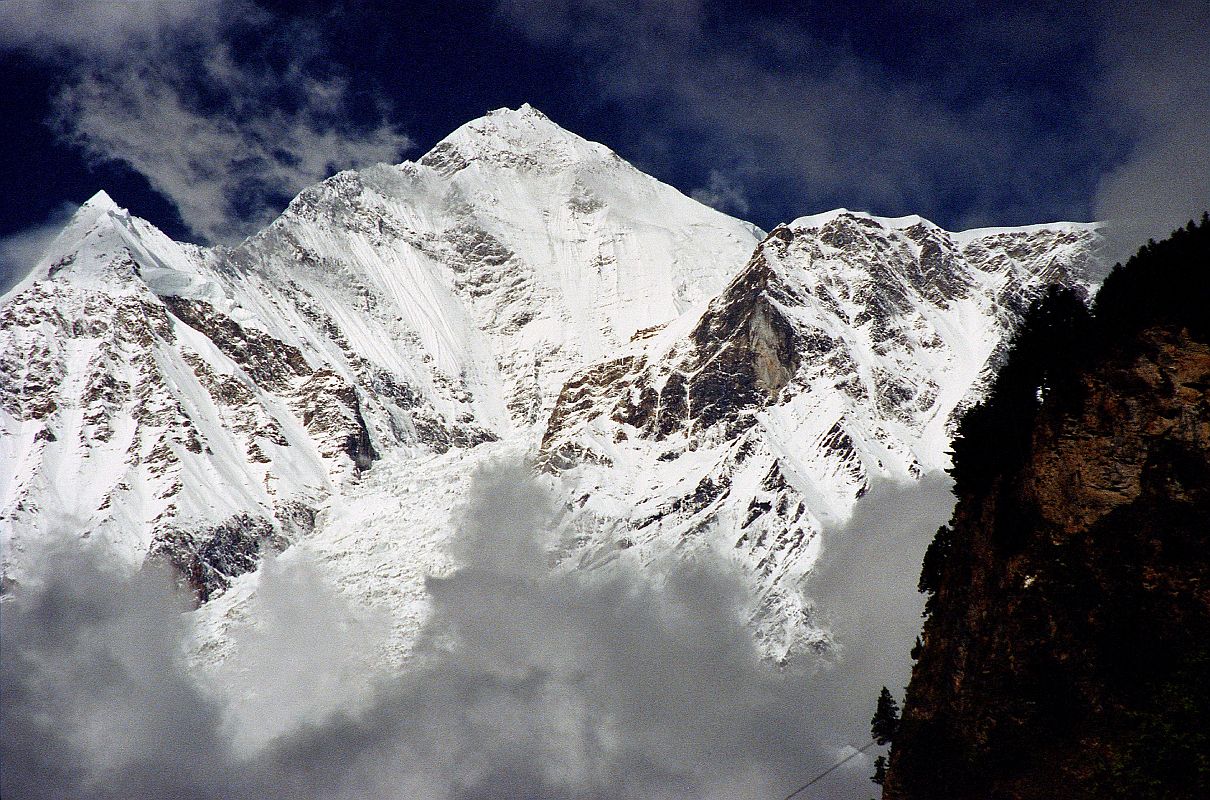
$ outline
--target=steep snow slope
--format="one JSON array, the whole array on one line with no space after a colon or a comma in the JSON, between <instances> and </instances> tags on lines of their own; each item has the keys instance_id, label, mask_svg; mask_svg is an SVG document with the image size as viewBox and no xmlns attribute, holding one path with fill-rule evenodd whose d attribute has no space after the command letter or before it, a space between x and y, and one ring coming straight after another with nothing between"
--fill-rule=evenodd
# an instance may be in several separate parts
<instances>
[{"instance_id":1,"label":"steep snow slope","mask_svg":"<svg viewBox=\"0 0 1210 800\"><path fill-rule=\"evenodd\" d=\"M393 447L411 459L526 433L546 418L565 376L615 348L639 328L668 322L689 305L716 292L749 255L761 232L706 207L634 169L603 146L584 141L527 106L492 113L455 131L418 162L342 173L300 194L276 222L232 251L176 244L100 195L83 208L45 258L3 301L3 473L14 476L3 488L4 575L16 578L23 539L56 528L114 540L131 561L161 550L185 571L204 600L254 564L259 545L280 546L310 530L323 499Z\"/></svg>"},{"instance_id":2,"label":"steep snow slope","mask_svg":"<svg viewBox=\"0 0 1210 800\"><path fill-rule=\"evenodd\" d=\"M763 596L762 633L771 654L784 654L811 642L810 613L797 589L819 551L823 526L844 521L872 479L909 480L947 465L946 452L956 409L978 392L1022 305L1047 282L1077 283L1088 259L1095 227L1071 223L951 234L917 217L886 219L840 210L800 219L771 233L742 272L702 310L632 343L629 350L576 376L565 386L543 439L543 463L570 484L569 496L580 498L579 515L597 519L613 536L585 548L588 559L621 547L655 554L677 547L709 545L735 551L751 565Z\"/></svg>"},{"instance_id":3,"label":"steep snow slope","mask_svg":"<svg viewBox=\"0 0 1210 800\"><path fill-rule=\"evenodd\" d=\"M225 584L226 576L251 568L260 544L278 545L312 528L314 504L368 461L359 447L366 434L353 388L330 372L314 367L297 351L227 317L212 323L209 337L198 330L201 315L178 313L175 298L160 298L151 288L170 278L177 283L203 279L207 254L193 246L177 244L143 221L130 217L102 193L86 203L29 276L5 297L0 308L0 474L4 475L0 528L5 580L22 580L21 555L29 539L61 532L101 542L134 564L151 553L163 553L176 564L203 600Z\"/></svg>"}]
</instances>

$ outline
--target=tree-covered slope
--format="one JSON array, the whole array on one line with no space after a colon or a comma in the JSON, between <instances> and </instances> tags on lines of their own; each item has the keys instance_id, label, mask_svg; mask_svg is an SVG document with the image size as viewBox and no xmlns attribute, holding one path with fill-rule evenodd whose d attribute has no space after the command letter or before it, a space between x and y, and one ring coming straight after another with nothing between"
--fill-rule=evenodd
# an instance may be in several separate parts
<instances>
[{"instance_id":1,"label":"tree-covered slope","mask_svg":"<svg viewBox=\"0 0 1210 800\"><path fill-rule=\"evenodd\" d=\"M1210 527L1210 221L1204 219L1147 246L1108 277L1090 313L1068 290L1053 290L1034 304L987 399L964 416L954 446L955 514L928 549L920 585L929 595L923 638L892 753L885 798L1210 797Z\"/></svg>"}]
</instances>

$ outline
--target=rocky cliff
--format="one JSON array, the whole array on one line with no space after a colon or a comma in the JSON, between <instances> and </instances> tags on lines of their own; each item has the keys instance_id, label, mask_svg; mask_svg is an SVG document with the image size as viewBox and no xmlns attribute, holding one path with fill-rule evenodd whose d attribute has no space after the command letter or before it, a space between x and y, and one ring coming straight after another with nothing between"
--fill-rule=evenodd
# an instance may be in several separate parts
<instances>
[{"instance_id":1,"label":"rocky cliff","mask_svg":"<svg viewBox=\"0 0 1210 800\"><path fill-rule=\"evenodd\" d=\"M951 524L940 530L926 557L920 587L930 593L923 638L893 748L884 797L900 800L923 798L1210 797L1210 467L1210 228L1205 221L1143 251L1108 279L1091 315L1057 291L1034 308L986 403L968 414L959 429L953 469L959 499Z\"/></svg>"},{"instance_id":2,"label":"rocky cliff","mask_svg":"<svg viewBox=\"0 0 1210 800\"><path fill-rule=\"evenodd\" d=\"M769 653L778 659L822 643L800 587L821 551L824 527L846 520L873 480L911 481L944 467L956 411L978 398L1024 308L1048 283L1080 288L1095 237L1095 225L1069 223L949 233L918 217L881 218L841 209L779 225L716 297L667 325L636 332L627 351L574 375L563 387L544 433L540 457L572 490L575 520L612 532L587 557L596 561L619 551L648 559L669 548L716 547L739 556L759 577L759 633Z\"/></svg>"}]
</instances>

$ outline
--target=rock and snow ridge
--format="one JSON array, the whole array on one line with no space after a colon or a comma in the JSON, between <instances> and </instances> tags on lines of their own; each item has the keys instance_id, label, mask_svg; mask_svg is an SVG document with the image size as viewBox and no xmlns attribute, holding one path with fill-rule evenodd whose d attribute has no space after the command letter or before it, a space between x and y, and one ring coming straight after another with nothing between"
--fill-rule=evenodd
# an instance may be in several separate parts
<instances>
[{"instance_id":1,"label":"rock and snow ridge","mask_svg":"<svg viewBox=\"0 0 1210 800\"><path fill-rule=\"evenodd\" d=\"M275 222L234 249L182 246L100 195L87 202L26 279L0 300L0 460L0 530L5 580L25 580L22 549L33 538L64 530L111 548L131 564L155 554L178 565L202 601L215 652L221 653L221 631L255 592L258 550L291 546L309 552L354 599L392 612L400 651L423 614L423 575L443 568L453 500L475 465L504 452L536 457L567 503L579 535L559 550L568 565L592 565L701 545L726 547L752 566L769 652L782 656L813 637L798 584L818 552L823 524L844 519L872 477L910 478L943 465L953 412L974 396L1025 301L1047 281L1076 282L1089 256L1094 226L1069 223L950 234L919 218L886 219L840 210L797 220L769 234L696 202L526 107L496 111L461 127L417 161L344 172L302 192Z\"/></svg>"},{"instance_id":2,"label":"rock and snow ridge","mask_svg":"<svg viewBox=\"0 0 1210 800\"><path fill-rule=\"evenodd\" d=\"M874 478L905 482L946 466L948 444L958 410L977 396L1027 299L1050 282L1077 284L1089 258L1090 226L1071 224L952 235L917 217L888 220L842 211L801 219L773 230L741 272L702 310L635 341L629 351L579 374L565 385L542 441L542 462L575 488L571 494L585 499L580 513L609 521L618 546L646 551L645 557L694 541L739 553L757 575L762 635L771 654L784 654L812 643L811 612L798 589L818 554L824 526L843 524Z\"/></svg>"}]
</instances>

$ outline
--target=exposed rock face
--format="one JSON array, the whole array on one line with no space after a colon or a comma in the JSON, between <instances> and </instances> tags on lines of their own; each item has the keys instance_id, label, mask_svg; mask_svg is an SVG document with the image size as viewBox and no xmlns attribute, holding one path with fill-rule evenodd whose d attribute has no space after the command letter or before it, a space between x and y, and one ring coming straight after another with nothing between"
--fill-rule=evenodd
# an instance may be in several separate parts
<instances>
[{"instance_id":1,"label":"exposed rock face","mask_svg":"<svg viewBox=\"0 0 1210 800\"><path fill-rule=\"evenodd\" d=\"M638 358L625 358L596 366L566 383L544 434L544 450L568 434L570 427L582 421L583 412L601 411L592 402L594 393L608 392L616 401L611 414L612 421L637 429L644 437L660 441L675 433L687 436L725 422L730 424L722 435L730 438L756 422L755 416L738 416L741 411L760 407L774 400L796 373L802 353L794 328L772 302L769 281L776 278L760 253L709 306L688 335L686 346L673 352L677 362L661 385L641 373L644 365Z\"/></svg>"},{"instance_id":2,"label":"exposed rock face","mask_svg":"<svg viewBox=\"0 0 1210 800\"><path fill-rule=\"evenodd\" d=\"M1206 725L1210 705L1210 489L1210 342L1179 326L1158 325L1104 354L1079 377L1076 401L1064 408L1045 402L1032 430L1029 456L1023 468L999 477L989 490L960 496L951 531L934 545L939 565L923 646L908 692L903 723L894 745L885 799L1001 798L1205 797L1210 788Z\"/></svg>"}]
</instances>

